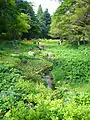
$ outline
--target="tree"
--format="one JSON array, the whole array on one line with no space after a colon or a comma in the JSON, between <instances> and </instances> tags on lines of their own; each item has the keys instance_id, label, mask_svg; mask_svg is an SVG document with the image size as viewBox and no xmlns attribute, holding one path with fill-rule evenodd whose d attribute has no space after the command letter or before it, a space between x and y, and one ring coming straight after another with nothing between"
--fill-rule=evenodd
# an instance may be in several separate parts
<instances>
[{"instance_id":1,"label":"tree","mask_svg":"<svg viewBox=\"0 0 90 120\"><path fill-rule=\"evenodd\" d=\"M90 4L89 0L84 0L83 2L80 0L77 1L77 2L74 0L64 0L60 6L58 8L52 18L52 24L51 22L50 32L49 32L52 37L56 38L65 39L73 41L77 41L78 45L79 45L81 40L83 40L83 41L87 38L89 37L89 32L90 26L89 28L90 24L90 18L89 14L90 12L90 8L89 4Z\"/></svg>"},{"instance_id":2,"label":"tree","mask_svg":"<svg viewBox=\"0 0 90 120\"><path fill-rule=\"evenodd\" d=\"M90 33L89 30L90 32L90 1L88 0L83 0L83 2L80 0L78 0L77 4L75 8L75 14L73 14L71 18L72 18L71 23L72 21L72 26L73 32L76 34L74 35L78 37L78 44L80 44L81 39L82 41L86 41L90 39L90 35L89 37Z\"/></svg>"},{"instance_id":3,"label":"tree","mask_svg":"<svg viewBox=\"0 0 90 120\"><path fill-rule=\"evenodd\" d=\"M41 33L40 36L40 38L44 38L44 32L46 27L45 24L44 18L43 13L44 15L42 8L42 6L40 4L37 12L38 25L39 23Z\"/></svg>"},{"instance_id":4,"label":"tree","mask_svg":"<svg viewBox=\"0 0 90 120\"><path fill-rule=\"evenodd\" d=\"M8 25L10 21L10 15L12 10L15 5L15 2L12 0L7 0L9 1L4 0L0 0L0 36L1 40L2 38L7 36L8 29Z\"/></svg>"},{"instance_id":5,"label":"tree","mask_svg":"<svg viewBox=\"0 0 90 120\"><path fill-rule=\"evenodd\" d=\"M29 16L23 13L18 9L17 10L17 5L16 5L14 0L6 0L8 1L4 0L1 0L0 3L0 14L1 12L0 21L1 24L0 29L1 27L0 32L0 36L1 38L4 34L4 38L5 36L7 40L8 39L8 35L11 37L9 38L16 39L20 38L23 32L28 32L26 31L30 28L30 24L29 26L28 21L30 20Z\"/></svg>"},{"instance_id":6,"label":"tree","mask_svg":"<svg viewBox=\"0 0 90 120\"><path fill-rule=\"evenodd\" d=\"M50 27L51 21L51 17L48 11L48 9L46 9L43 14L43 17L45 18L43 18L45 22L45 28L44 33L44 37L47 38L49 37L48 34Z\"/></svg>"},{"instance_id":7,"label":"tree","mask_svg":"<svg viewBox=\"0 0 90 120\"><path fill-rule=\"evenodd\" d=\"M37 13L37 17L39 21L41 20L42 22L43 16L43 12L42 7L43 6L39 5Z\"/></svg>"},{"instance_id":8,"label":"tree","mask_svg":"<svg viewBox=\"0 0 90 120\"><path fill-rule=\"evenodd\" d=\"M42 6L40 4L37 12L37 19L38 19L41 31L41 33L40 37L45 38L45 37L48 38L48 32L50 27L51 21L51 17L48 11L48 9L46 9L43 13Z\"/></svg>"},{"instance_id":9,"label":"tree","mask_svg":"<svg viewBox=\"0 0 90 120\"><path fill-rule=\"evenodd\" d=\"M28 29L30 29L30 25L28 24L30 20L30 17L23 13L19 13L16 17L15 19L17 20L15 20L11 19L13 20L9 23L8 28L9 26L9 31L12 35L13 39L17 39L16 40L20 39L22 35L24 32L28 32Z\"/></svg>"},{"instance_id":10,"label":"tree","mask_svg":"<svg viewBox=\"0 0 90 120\"><path fill-rule=\"evenodd\" d=\"M70 25L70 11L72 11L72 8L71 8L75 3L75 1L73 0L64 0L64 2L62 2L62 4L58 7L56 11L52 17L52 22L50 26L52 26L50 28L50 32L49 32L52 37L57 38L63 38L64 36L67 32L68 30L67 31L68 25L69 23ZM66 33L65 32L66 30Z\"/></svg>"},{"instance_id":11,"label":"tree","mask_svg":"<svg viewBox=\"0 0 90 120\"><path fill-rule=\"evenodd\" d=\"M34 38L38 38L40 33L40 27L38 23L38 21L35 15L35 12L34 12L32 3L30 2L19 0L20 1L16 1L16 3L18 7L19 10L25 14L29 15L31 19L30 19L29 23L30 27L30 29L28 29L28 33L24 33L23 36L23 38L28 38L26 39Z\"/></svg>"}]
</instances>

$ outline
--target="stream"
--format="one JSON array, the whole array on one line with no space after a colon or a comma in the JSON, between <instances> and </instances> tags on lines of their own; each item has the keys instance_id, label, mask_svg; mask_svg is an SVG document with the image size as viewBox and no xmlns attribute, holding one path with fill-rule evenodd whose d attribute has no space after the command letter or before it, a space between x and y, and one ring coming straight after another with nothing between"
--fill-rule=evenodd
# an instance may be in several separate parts
<instances>
[{"instance_id":1,"label":"stream","mask_svg":"<svg viewBox=\"0 0 90 120\"><path fill-rule=\"evenodd\" d=\"M50 75L47 75L43 76L43 82L44 80L47 86L47 88L51 88L51 90L53 86L52 83L52 77L51 79Z\"/></svg>"}]
</instances>

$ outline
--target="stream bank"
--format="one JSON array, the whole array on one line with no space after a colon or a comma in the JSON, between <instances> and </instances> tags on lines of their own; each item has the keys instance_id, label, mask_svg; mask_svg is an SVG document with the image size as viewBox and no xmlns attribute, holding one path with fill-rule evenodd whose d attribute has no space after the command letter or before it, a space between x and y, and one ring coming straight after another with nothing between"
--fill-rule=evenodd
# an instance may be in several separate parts
<instances>
[{"instance_id":1,"label":"stream bank","mask_svg":"<svg viewBox=\"0 0 90 120\"><path fill-rule=\"evenodd\" d=\"M43 70L42 73L40 73L42 77L42 80L47 88L54 89L55 89L54 85L55 86L53 83L53 76L52 78L51 72L53 69L53 64L52 66L48 68Z\"/></svg>"}]
</instances>

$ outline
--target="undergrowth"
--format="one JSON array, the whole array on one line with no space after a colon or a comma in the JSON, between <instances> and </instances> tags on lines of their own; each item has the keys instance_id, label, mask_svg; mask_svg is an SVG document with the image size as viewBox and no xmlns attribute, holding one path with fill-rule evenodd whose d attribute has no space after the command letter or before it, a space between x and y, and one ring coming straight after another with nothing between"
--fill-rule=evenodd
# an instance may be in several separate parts
<instances>
[{"instance_id":1,"label":"undergrowth","mask_svg":"<svg viewBox=\"0 0 90 120\"><path fill-rule=\"evenodd\" d=\"M90 50L89 45L77 47L74 47L67 45L58 46L58 41L54 40L44 40L40 42L43 47L43 45L47 48L43 51L40 51L37 47L37 45L32 42L26 41L20 44L21 45L17 48L13 48L11 42L7 44L8 43L4 43L4 44L0 46L0 119L3 120L89 120L90 118L90 91L89 87L90 83L90 72L89 74L90 68L90 59L89 61L90 54ZM54 90L47 88L44 84L42 80L42 78L44 74L48 74L52 76L53 78L53 84L55 85L55 89ZM32 51L36 54L31 56L27 52ZM48 53L52 54L52 56L48 57L47 54Z\"/></svg>"}]
</instances>

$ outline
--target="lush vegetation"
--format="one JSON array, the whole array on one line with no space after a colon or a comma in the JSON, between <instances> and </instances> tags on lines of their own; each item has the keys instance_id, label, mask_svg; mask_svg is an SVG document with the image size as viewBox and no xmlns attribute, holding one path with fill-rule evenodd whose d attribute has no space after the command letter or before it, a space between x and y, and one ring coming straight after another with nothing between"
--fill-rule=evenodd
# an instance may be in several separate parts
<instances>
[{"instance_id":1,"label":"lush vegetation","mask_svg":"<svg viewBox=\"0 0 90 120\"><path fill-rule=\"evenodd\" d=\"M17 49L12 47L13 46L12 42L4 42L4 43L0 45L0 119L5 120L12 120L10 119L17 120L35 120L33 119L39 120L43 119L44 120L58 120L62 119L67 120L84 120L82 119L89 120L90 118L90 87L89 89L90 81L90 73L89 75L90 67L90 59L89 61L90 53L90 45L83 46L83 45L79 47L75 46L73 47L70 45L65 45L66 43L61 46L58 46L58 41L56 40L42 40L41 45L46 47L46 50L42 51L41 51L36 47L38 46L32 42L34 41L23 41L21 44L20 49L17 43ZM44 82L46 81L42 81L43 77L44 76L49 74L52 78L53 84L53 89L47 88L47 83ZM35 53L34 55L27 54L31 51ZM52 56L47 56L48 53L52 54Z\"/></svg>"},{"instance_id":2,"label":"lush vegetation","mask_svg":"<svg viewBox=\"0 0 90 120\"><path fill-rule=\"evenodd\" d=\"M28 2L23 0L0 0L0 120L90 120L90 58L90 13L90 0L58 0L62 3L60 5L52 16L49 13L47 8L44 12L41 5L39 5L38 10L36 15L34 11L32 2Z\"/></svg>"},{"instance_id":3,"label":"lush vegetation","mask_svg":"<svg viewBox=\"0 0 90 120\"><path fill-rule=\"evenodd\" d=\"M19 0L11 0L5 1L7 0L1 0L0 3L0 15L1 13L0 20L0 39L11 39L9 40L13 39L17 40L22 38L22 39L26 38L24 39L37 38L48 37L48 33L50 26L51 21L51 17L48 11L48 9L47 9L43 12L41 5L38 9L38 12L36 16L35 13L33 9L33 4L30 2L29 4L27 1ZM41 10L40 8L41 6ZM39 17L40 16L42 17Z\"/></svg>"},{"instance_id":4,"label":"lush vegetation","mask_svg":"<svg viewBox=\"0 0 90 120\"><path fill-rule=\"evenodd\" d=\"M40 4L37 12L37 18L38 18L41 31L41 33L40 37L43 38L48 38L49 37L48 34L50 27L51 21L51 17L48 11L48 9L46 9L43 13L42 6Z\"/></svg>"},{"instance_id":5,"label":"lush vegetation","mask_svg":"<svg viewBox=\"0 0 90 120\"><path fill-rule=\"evenodd\" d=\"M84 44L88 41L90 40L90 0L81 0L63 0L65 1L59 0L61 1L61 5L60 5L52 16L50 15L47 8L44 12L41 5L39 5L38 10L36 15L33 9L33 4L30 2L29 2L22 0L12 0L4 1L6 0L1 0L0 3L0 15L1 13L0 20L0 39L16 39L14 40L22 39L41 38L51 38L49 37L55 38L59 38L61 41L66 40L73 42L79 45L83 43Z\"/></svg>"},{"instance_id":6,"label":"lush vegetation","mask_svg":"<svg viewBox=\"0 0 90 120\"><path fill-rule=\"evenodd\" d=\"M90 11L90 0L76 0L78 1L74 0L64 0L58 8L54 14L52 18L51 28L50 31L50 35L55 38L60 38L62 42L64 40L69 40L69 41L78 43L79 46L81 41L82 41L84 45L85 41L89 41L90 39L90 13L89 15Z\"/></svg>"}]
</instances>

